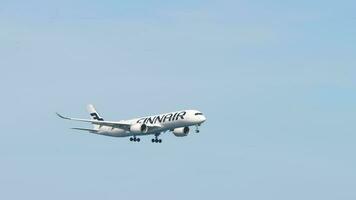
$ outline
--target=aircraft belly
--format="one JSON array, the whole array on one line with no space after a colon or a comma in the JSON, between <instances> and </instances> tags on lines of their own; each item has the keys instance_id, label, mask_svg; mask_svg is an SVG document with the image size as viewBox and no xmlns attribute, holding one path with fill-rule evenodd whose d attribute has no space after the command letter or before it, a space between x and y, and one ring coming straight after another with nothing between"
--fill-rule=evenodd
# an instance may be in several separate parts
<instances>
[{"instance_id":1,"label":"aircraft belly","mask_svg":"<svg viewBox=\"0 0 356 200\"><path fill-rule=\"evenodd\" d=\"M98 133L104 135L115 137L122 137L129 136L126 133L126 131L122 129L118 128L114 128L106 126L107 127L102 127Z\"/></svg>"},{"instance_id":2,"label":"aircraft belly","mask_svg":"<svg viewBox=\"0 0 356 200\"><path fill-rule=\"evenodd\" d=\"M149 131L146 133L140 135L145 135L154 134L160 132L165 132L165 131L181 127L189 126L193 125L192 123L183 121L179 121L181 122L171 122L159 124L163 127L155 129L154 129L150 131Z\"/></svg>"},{"instance_id":3,"label":"aircraft belly","mask_svg":"<svg viewBox=\"0 0 356 200\"><path fill-rule=\"evenodd\" d=\"M126 133L126 131L122 129L118 128L113 128L115 129L111 130L112 134L116 136L117 137L123 137L127 136Z\"/></svg>"},{"instance_id":4,"label":"aircraft belly","mask_svg":"<svg viewBox=\"0 0 356 200\"><path fill-rule=\"evenodd\" d=\"M192 123L184 121L175 121L177 122L172 122L164 123L160 124L163 126L160 128L154 129L149 131L145 133L140 133L134 134L129 131L123 129L117 128L113 128L109 126L105 126L101 127L98 133L98 134L115 137L126 137L135 135L138 136L146 135L150 135L154 134L181 127L190 126L192 125Z\"/></svg>"}]
</instances>

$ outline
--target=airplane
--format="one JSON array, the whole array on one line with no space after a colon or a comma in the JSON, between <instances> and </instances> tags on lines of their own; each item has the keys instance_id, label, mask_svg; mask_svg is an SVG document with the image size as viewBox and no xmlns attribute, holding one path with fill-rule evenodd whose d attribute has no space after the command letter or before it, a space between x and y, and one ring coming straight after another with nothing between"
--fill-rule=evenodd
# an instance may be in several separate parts
<instances>
[{"instance_id":1,"label":"airplane","mask_svg":"<svg viewBox=\"0 0 356 200\"><path fill-rule=\"evenodd\" d=\"M83 119L66 117L58 113L56 113L59 117L63 119L76 121L85 122L93 124L93 129L79 128L71 128L75 130L86 131L92 133L106 136L119 137L130 137L130 141L136 142L140 142L140 138L138 136L150 135L154 135L155 138L151 139L152 143L162 143L162 140L157 137L164 132L169 131L173 132L174 136L181 137L187 136L190 131L190 126L195 126L196 130L194 131L199 134L199 126L206 121L206 117L200 111L196 110L185 110L150 116L146 117L141 117L133 119L128 120L112 121L107 121L102 118L91 103L86 107L92 119Z\"/></svg>"}]
</instances>

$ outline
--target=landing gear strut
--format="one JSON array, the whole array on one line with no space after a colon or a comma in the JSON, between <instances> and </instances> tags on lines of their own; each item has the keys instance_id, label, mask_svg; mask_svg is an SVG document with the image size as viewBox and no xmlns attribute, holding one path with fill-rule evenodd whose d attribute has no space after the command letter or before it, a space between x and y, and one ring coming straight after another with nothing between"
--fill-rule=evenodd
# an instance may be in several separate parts
<instances>
[{"instance_id":1,"label":"landing gear strut","mask_svg":"<svg viewBox=\"0 0 356 200\"><path fill-rule=\"evenodd\" d=\"M136 136L132 136L134 137L130 137L130 141L139 142L140 142L140 138L136 138Z\"/></svg>"},{"instance_id":2,"label":"landing gear strut","mask_svg":"<svg viewBox=\"0 0 356 200\"><path fill-rule=\"evenodd\" d=\"M151 140L153 144L154 143L162 143L162 140L160 139L158 139L159 134L155 134L155 138Z\"/></svg>"},{"instance_id":3,"label":"landing gear strut","mask_svg":"<svg viewBox=\"0 0 356 200\"><path fill-rule=\"evenodd\" d=\"M195 126L196 128L195 132L198 133L200 132L199 128L200 124Z\"/></svg>"}]
</instances>

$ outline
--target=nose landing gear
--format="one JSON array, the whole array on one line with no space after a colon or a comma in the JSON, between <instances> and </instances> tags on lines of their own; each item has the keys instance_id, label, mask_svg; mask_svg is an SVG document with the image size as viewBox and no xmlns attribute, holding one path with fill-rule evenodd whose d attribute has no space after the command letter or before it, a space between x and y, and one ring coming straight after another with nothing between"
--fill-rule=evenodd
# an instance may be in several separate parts
<instances>
[{"instance_id":1,"label":"nose landing gear","mask_svg":"<svg viewBox=\"0 0 356 200\"><path fill-rule=\"evenodd\" d=\"M195 133L199 133L200 132L199 128L200 124L199 124L195 126Z\"/></svg>"}]
</instances>

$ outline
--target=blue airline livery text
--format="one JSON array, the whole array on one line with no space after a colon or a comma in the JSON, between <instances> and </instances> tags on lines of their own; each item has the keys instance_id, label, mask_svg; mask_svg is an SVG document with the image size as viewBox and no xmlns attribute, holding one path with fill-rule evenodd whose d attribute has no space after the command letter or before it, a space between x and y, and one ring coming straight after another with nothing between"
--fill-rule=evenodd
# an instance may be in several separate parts
<instances>
[{"instance_id":1,"label":"blue airline livery text","mask_svg":"<svg viewBox=\"0 0 356 200\"><path fill-rule=\"evenodd\" d=\"M157 116L152 117L142 118L137 121L137 123L141 123L148 124L146 123L154 124L158 122L161 123L163 123L167 121L175 121L180 119L184 119L184 117L186 113L187 112L183 111L181 112L171 113L163 115Z\"/></svg>"}]
</instances>

